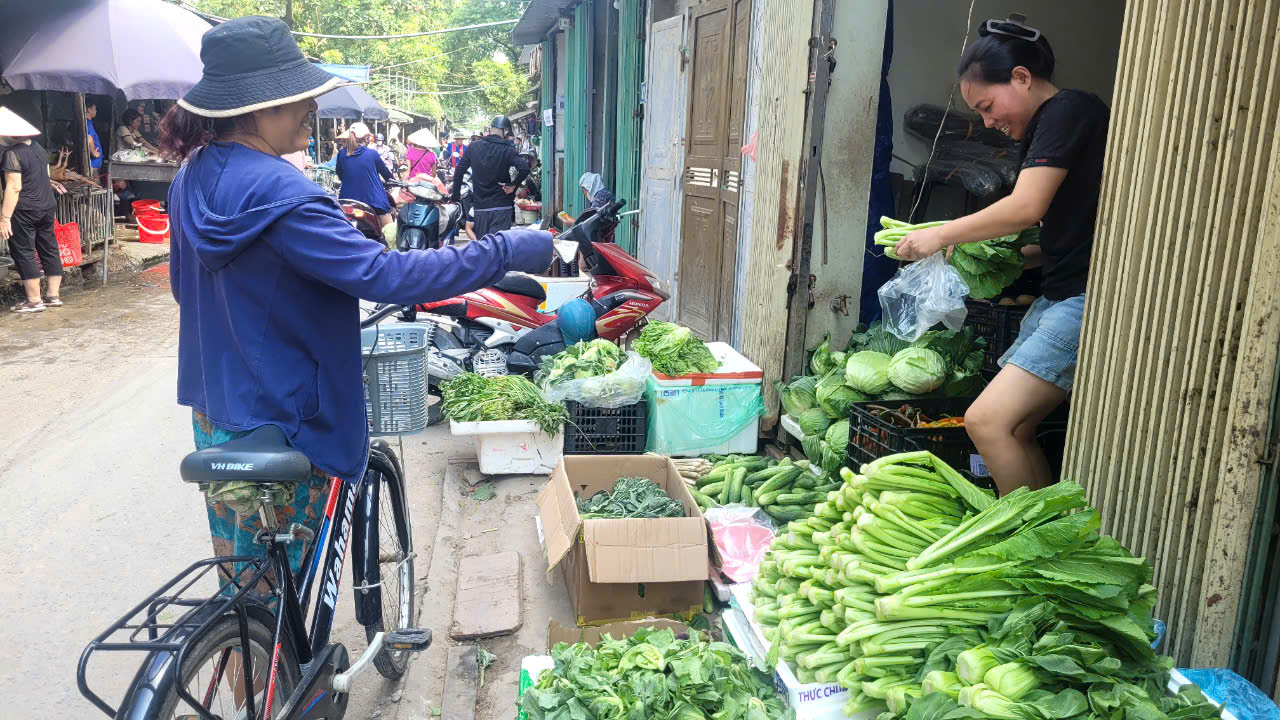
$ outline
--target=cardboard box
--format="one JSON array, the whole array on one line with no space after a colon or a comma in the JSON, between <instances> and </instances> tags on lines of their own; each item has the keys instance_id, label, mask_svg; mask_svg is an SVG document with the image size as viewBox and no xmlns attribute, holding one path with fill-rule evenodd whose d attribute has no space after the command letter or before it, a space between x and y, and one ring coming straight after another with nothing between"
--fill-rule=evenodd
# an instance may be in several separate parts
<instances>
[{"instance_id":1,"label":"cardboard box","mask_svg":"<svg viewBox=\"0 0 1280 720\"><path fill-rule=\"evenodd\" d=\"M617 456L564 456L537 497L540 523L549 569L561 568L579 626L663 615L688 616L700 610L709 569L710 530L674 464L667 457L623 455ZM684 518L614 519L581 520L575 499L612 489L618 477L643 476L659 484L673 498L683 503L687 514Z\"/></svg>"}]
</instances>

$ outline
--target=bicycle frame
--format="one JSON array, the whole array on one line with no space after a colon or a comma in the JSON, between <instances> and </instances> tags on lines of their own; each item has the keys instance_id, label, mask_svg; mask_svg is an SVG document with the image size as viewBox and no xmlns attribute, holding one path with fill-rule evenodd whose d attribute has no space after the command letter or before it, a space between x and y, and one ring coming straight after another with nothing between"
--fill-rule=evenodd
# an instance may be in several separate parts
<instances>
[{"instance_id":1,"label":"bicycle frame","mask_svg":"<svg viewBox=\"0 0 1280 720\"><path fill-rule=\"evenodd\" d=\"M357 484L332 477L320 530L307 552L295 579L281 535L269 543L265 556L222 556L199 561L180 573L93 640L81 655L77 682L83 696L109 716L143 720L158 716L160 702L172 690L204 720L219 720L180 683L188 648L222 617L235 612L240 621L241 647L249 647L248 619L250 615L272 628L270 665L261 709L255 706L254 692L245 695L247 718L271 717L282 645L287 642L302 671L297 685L277 713L277 720L304 720L310 717L341 717L348 697L330 690L333 676L350 666L345 647L329 644L348 547L355 545L357 561L353 565L357 621L366 625L378 620L382 609L378 567L378 514L380 487L376 472L402 477L398 459L383 440L371 445L369 468ZM95 651L149 651L121 706L126 711L121 715L87 686L86 673L89 658ZM214 568L230 568L223 588L234 587L236 592L203 599L185 599L180 596ZM276 600L274 612L249 592L264 581ZM192 608L170 625L159 621L160 612L172 606ZM251 653L241 653L245 687L252 687L254 661ZM209 696L221 682L227 663L224 654L211 681ZM308 631L305 620L312 593L318 587L317 600ZM109 642L109 638L121 631L132 631L125 642ZM145 631L147 640L137 639Z\"/></svg>"}]
</instances>

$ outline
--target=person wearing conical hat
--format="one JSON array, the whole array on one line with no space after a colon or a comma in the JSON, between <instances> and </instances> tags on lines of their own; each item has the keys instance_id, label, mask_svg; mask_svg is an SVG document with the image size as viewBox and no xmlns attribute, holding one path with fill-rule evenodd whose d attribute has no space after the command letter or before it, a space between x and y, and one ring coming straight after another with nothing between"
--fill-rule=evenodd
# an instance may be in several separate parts
<instances>
[{"instance_id":1,"label":"person wearing conical hat","mask_svg":"<svg viewBox=\"0 0 1280 720\"><path fill-rule=\"evenodd\" d=\"M11 308L15 313L41 313L47 307L58 307L63 304L59 295L62 276L62 265L54 228L55 192L66 192L63 187L50 179L47 152L33 138L41 132L8 108L0 107L0 143L7 146L0 158L0 174L3 178L3 199L0 203L0 240L7 241L10 255L21 277L26 299ZM41 297L40 282L42 275L47 278L48 294Z\"/></svg>"}]
</instances>

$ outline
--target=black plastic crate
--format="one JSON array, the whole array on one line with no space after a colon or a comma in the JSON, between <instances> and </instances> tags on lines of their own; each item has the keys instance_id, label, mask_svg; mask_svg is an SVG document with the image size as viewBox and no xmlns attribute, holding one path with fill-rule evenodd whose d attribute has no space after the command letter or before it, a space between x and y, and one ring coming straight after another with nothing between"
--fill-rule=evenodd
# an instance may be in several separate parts
<instances>
[{"instance_id":1,"label":"black plastic crate","mask_svg":"<svg viewBox=\"0 0 1280 720\"><path fill-rule=\"evenodd\" d=\"M908 404L936 420L944 416L962 417L976 397L899 401L860 402L851 404L847 460L850 468L856 471L860 465L888 455L919 450L928 450L969 479L990 488L990 478L983 473L974 474L975 465L980 465L980 457L965 428L904 428L896 426L871 414L870 410L878 407L895 409ZM1055 476L1061 469L1061 443L1066 431L1069 407L1064 403L1039 425L1037 435L1045 449Z\"/></svg>"},{"instance_id":2,"label":"black plastic crate","mask_svg":"<svg viewBox=\"0 0 1280 720\"><path fill-rule=\"evenodd\" d=\"M976 337L986 338L987 343L984 352L983 373L991 377L999 371L998 360L1017 339L1022 319L1028 310L1028 306L994 304L984 300L971 300L966 301L967 315L965 324L974 327Z\"/></svg>"},{"instance_id":3,"label":"black plastic crate","mask_svg":"<svg viewBox=\"0 0 1280 720\"><path fill-rule=\"evenodd\" d=\"M647 405L643 400L635 404L616 408L601 408L589 407L573 401L566 402L569 418L564 427L564 454L643 454L647 438Z\"/></svg>"}]
</instances>

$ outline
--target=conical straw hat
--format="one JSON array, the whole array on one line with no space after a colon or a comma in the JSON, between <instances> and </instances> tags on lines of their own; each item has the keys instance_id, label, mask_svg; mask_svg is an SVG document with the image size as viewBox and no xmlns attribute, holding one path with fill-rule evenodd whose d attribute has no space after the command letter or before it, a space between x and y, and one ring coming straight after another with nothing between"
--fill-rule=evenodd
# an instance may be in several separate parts
<instances>
[{"instance_id":1,"label":"conical straw hat","mask_svg":"<svg viewBox=\"0 0 1280 720\"><path fill-rule=\"evenodd\" d=\"M14 112L5 107L0 106L0 136L17 137L37 136L41 134L39 130Z\"/></svg>"}]
</instances>

